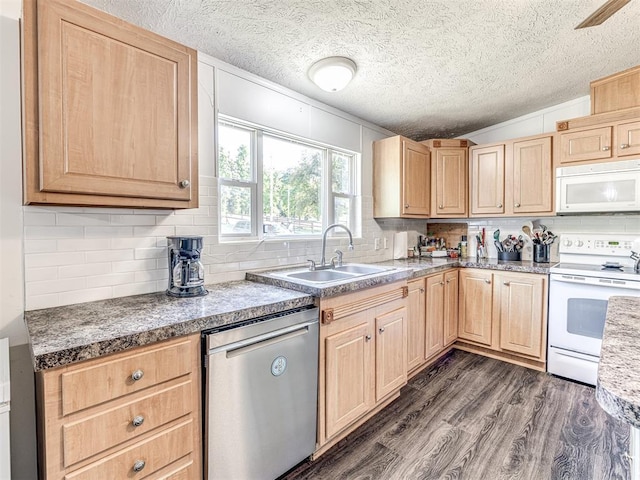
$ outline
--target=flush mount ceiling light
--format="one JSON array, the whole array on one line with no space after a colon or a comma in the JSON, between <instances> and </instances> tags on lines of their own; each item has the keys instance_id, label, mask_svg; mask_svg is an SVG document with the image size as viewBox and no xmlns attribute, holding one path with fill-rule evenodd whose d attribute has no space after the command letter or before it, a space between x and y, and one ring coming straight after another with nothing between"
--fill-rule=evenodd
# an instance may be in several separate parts
<instances>
[{"instance_id":1,"label":"flush mount ceiling light","mask_svg":"<svg viewBox=\"0 0 640 480\"><path fill-rule=\"evenodd\" d=\"M355 63L349 58L336 56L322 59L312 65L308 72L309 78L320 88L328 92L336 92L346 87L355 74L357 68Z\"/></svg>"}]
</instances>

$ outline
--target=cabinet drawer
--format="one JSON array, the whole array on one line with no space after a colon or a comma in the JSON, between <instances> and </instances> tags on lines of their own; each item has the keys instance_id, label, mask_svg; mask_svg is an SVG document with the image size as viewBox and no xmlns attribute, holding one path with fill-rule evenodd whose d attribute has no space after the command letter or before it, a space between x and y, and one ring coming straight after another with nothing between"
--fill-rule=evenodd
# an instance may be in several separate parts
<instances>
[{"instance_id":1,"label":"cabinet drawer","mask_svg":"<svg viewBox=\"0 0 640 480\"><path fill-rule=\"evenodd\" d=\"M114 357L112 361L98 360L85 367L71 370L61 374L62 414L66 415L151 386L189 373L192 367L191 344L188 339L181 342L146 350L136 355L126 355ZM134 373L142 374L140 378L135 380Z\"/></svg>"},{"instance_id":2,"label":"cabinet drawer","mask_svg":"<svg viewBox=\"0 0 640 480\"><path fill-rule=\"evenodd\" d=\"M174 462L190 453L193 445L193 420L189 420L161 432L145 440L115 454L106 457L81 469L67 475L63 478L69 480L119 479L132 478L144 478L156 471ZM142 467L137 473L134 469L135 464L140 464Z\"/></svg>"},{"instance_id":3,"label":"cabinet drawer","mask_svg":"<svg viewBox=\"0 0 640 480\"><path fill-rule=\"evenodd\" d=\"M63 426L63 443L65 468L121 443L190 413L192 404L190 382L184 382L154 393L135 400L81 420ZM134 418L142 424L134 426Z\"/></svg>"}]
</instances>

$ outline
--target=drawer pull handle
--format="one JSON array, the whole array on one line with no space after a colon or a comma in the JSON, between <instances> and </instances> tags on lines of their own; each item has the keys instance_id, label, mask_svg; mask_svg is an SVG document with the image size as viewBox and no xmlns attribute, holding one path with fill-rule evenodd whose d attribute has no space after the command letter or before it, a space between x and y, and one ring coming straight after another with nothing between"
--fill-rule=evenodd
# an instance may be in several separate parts
<instances>
[{"instance_id":1,"label":"drawer pull handle","mask_svg":"<svg viewBox=\"0 0 640 480\"><path fill-rule=\"evenodd\" d=\"M139 472L143 470L146 464L145 461L141 460L137 460L132 467L134 472Z\"/></svg>"},{"instance_id":2,"label":"drawer pull handle","mask_svg":"<svg viewBox=\"0 0 640 480\"><path fill-rule=\"evenodd\" d=\"M135 416L132 421L132 425L135 427L137 427L141 426L144 422L144 417L139 415L137 416Z\"/></svg>"},{"instance_id":3,"label":"drawer pull handle","mask_svg":"<svg viewBox=\"0 0 640 480\"><path fill-rule=\"evenodd\" d=\"M133 381L137 381L139 380L144 376L144 372L141 370L135 370L131 376L131 378Z\"/></svg>"}]
</instances>

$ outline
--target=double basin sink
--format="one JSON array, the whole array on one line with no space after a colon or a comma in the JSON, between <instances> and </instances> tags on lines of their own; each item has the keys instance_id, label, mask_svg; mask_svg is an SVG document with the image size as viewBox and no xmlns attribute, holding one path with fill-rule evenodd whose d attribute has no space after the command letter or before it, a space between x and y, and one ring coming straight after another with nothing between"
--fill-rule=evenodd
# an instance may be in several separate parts
<instances>
[{"instance_id":1,"label":"double basin sink","mask_svg":"<svg viewBox=\"0 0 640 480\"><path fill-rule=\"evenodd\" d=\"M352 279L352 280L360 276L370 275L387 272L394 269L396 267L387 267L357 264L347 264L327 269L309 270L278 273L277 276L314 283L326 283Z\"/></svg>"}]
</instances>

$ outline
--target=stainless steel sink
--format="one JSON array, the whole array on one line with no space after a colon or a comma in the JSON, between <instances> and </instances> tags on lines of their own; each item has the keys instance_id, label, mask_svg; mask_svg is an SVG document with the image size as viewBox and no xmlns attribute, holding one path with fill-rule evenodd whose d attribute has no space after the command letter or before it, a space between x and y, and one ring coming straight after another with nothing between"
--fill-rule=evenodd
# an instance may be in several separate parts
<instances>
[{"instance_id":1,"label":"stainless steel sink","mask_svg":"<svg viewBox=\"0 0 640 480\"><path fill-rule=\"evenodd\" d=\"M357 264L346 264L339 267L314 270L310 270L287 272L274 273L274 275L294 280L296 279L314 283L327 283L351 279L355 279L361 276L369 275L386 272L395 269L395 267L386 267Z\"/></svg>"},{"instance_id":2,"label":"stainless steel sink","mask_svg":"<svg viewBox=\"0 0 640 480\"><path fill-rule=\"evenodd\" d=\"M382 267L377 267L366 265L352 264L349 264L338 267L336 267L335 270L341 272L345 272L364 275L368 274L379 273L389 269L388 268Z\"/></svg>"},{"instance_id":3,"label":"stainless steel sink","mask_svg":"<svg viewBox=\"0 0 640 480\"><path fill-rule=\"evenodd\" d=\"M349 278L353 278L353 275L348 274L339 272L335 270L316 270L312 271L306 271L286 274L287 277L292 278L313 282L326 282L342 280Z\"/></svg>"}]
</instances>

